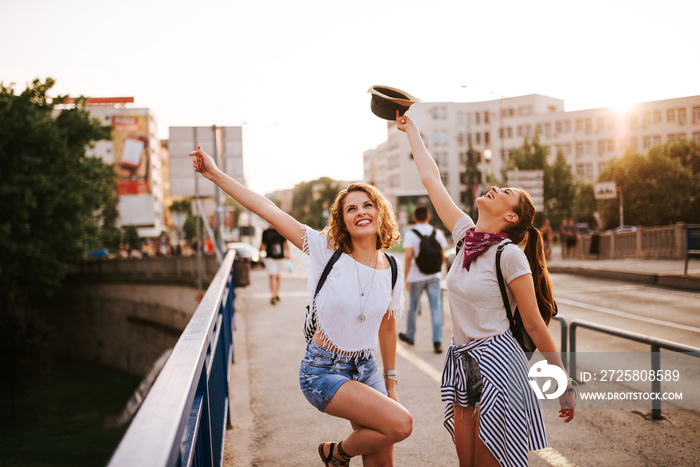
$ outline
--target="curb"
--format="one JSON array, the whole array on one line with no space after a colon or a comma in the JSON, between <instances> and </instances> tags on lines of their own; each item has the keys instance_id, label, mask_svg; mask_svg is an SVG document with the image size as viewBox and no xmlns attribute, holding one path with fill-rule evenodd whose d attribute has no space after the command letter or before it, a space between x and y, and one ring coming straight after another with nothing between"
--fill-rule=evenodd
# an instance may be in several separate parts
<instances>
[{"instance_id":1,"label":"curb","mask_svg":"<svg viewBox=\"0 0 700 467\"><path fill-rule=\"evenodd\" d=\"M659 274L602 269L568 266L548 266L549 273L558 273L587 276L607 279L624 281L671 289L700 292L700 277L694 276L671 274Z\"/></svg>"}]
</instances>

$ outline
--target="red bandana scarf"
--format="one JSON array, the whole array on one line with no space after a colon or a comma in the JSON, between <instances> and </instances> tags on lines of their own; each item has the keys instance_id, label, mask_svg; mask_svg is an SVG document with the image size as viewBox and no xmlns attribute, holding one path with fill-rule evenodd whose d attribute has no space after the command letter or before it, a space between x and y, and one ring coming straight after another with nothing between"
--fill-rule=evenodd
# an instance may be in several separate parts
<instances>
[{"instance_id":1,"label":"red bandana scarf","mask_svg":"<svg viewBox=\"0 0 700 467\"><path fill-rule=\"evenodd\" d=\"M506 234L498 232L499 233L476 232L474 227L467 230L463 243L464 253L464 258L463 267L469 270L471 262L474 260L491 246L499 243L508 237Z\"/></svg>"}]
</instances>

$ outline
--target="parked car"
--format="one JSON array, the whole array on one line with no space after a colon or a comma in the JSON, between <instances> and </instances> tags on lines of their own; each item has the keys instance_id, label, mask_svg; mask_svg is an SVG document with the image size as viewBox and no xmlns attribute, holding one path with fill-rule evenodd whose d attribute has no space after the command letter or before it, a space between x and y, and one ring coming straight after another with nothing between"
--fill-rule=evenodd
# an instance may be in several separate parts
<instances>
[{"instance_id":1,"label":"parked car","mask_svg":"<svg viewBox=\"0 0 700 467\"><path fill-rule=\"evenodd\" d=\"M577 231L578 229L579 234L585 235L586 234L591 234L595 232L590 228L588 223L584 222L582 223L577 223L576 225Z\"/></svg>"},{"instance_id":2,"label":"parked car","mask_svg":"<svg viewBox=\"0 0 700 467\"><path fill-rule=\"evenodd\" d=\"M613 232L618 233L636 232L637 228L636 226L624 225L623 226L619 226L614 229L607 230L603 233L608 234L609 234Z\"/></svg>"},{"instance_id":3,"label":"parked car","mask_svg":"<svg viewBox=\"0 0 700 467\"><path fill-rule=\"evenodd\" d=\"M228 250L235 250L237 258L246 260L250 261L252 267L262 267L263 265L261 256L259 250L255 247L247 243L243 242L231 242L226 245Z\"/></svg>"}]
</instances>

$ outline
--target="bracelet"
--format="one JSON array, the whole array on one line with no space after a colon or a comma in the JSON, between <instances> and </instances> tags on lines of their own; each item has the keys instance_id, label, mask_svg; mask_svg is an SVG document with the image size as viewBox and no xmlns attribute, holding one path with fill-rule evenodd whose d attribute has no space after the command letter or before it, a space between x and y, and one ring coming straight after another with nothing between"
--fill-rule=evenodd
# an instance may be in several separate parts
<instances>
[{"instance_id":1,"label":"bracelet","mask_svg":"<svg viewBox=\"0 0 700 467\"><path fill-rule=\"evenodd\" d=\"M398 384L397 374L397 370L395 369L389 369L384 371L384 378L387 379L393 380Z\"/></svg>"},{"instance_id":2,"label":"bracelet","mask_svg":"<svg viewBox=\"0 0 700 467\"><path fill-rule=\"evenodd\" d=\"M572 387L568 388L567 388L565 392L569 393L569 392L573 393L574 400L575 398L576 400L577 393L573 385L579 386L578 385L577 381L572 378L568 378L567 382L567 386L572 385Z\"/></svg>"}]
</instances>

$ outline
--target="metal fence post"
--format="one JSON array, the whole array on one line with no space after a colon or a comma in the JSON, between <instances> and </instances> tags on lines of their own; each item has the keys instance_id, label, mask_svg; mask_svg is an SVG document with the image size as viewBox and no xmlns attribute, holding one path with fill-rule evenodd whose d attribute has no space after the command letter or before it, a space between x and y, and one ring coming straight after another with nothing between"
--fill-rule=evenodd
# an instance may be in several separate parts
<instances>
[{"instance_id":1,"label":"metal fence post","mask_svg":"<svg viewBox=\"0 0 700 467\"><path fill-rule=\"evenodd\" d=\"M660 368L660 347L656 345L651 345L651 361L652 371L654 375L659 376ZM661 415L661 400L656 398L652 398L652 419L659 420L664 418ZM652 378L652 397L659 397L661 393L661 383L660 378Z\"/></svg>"}]
</instances>

